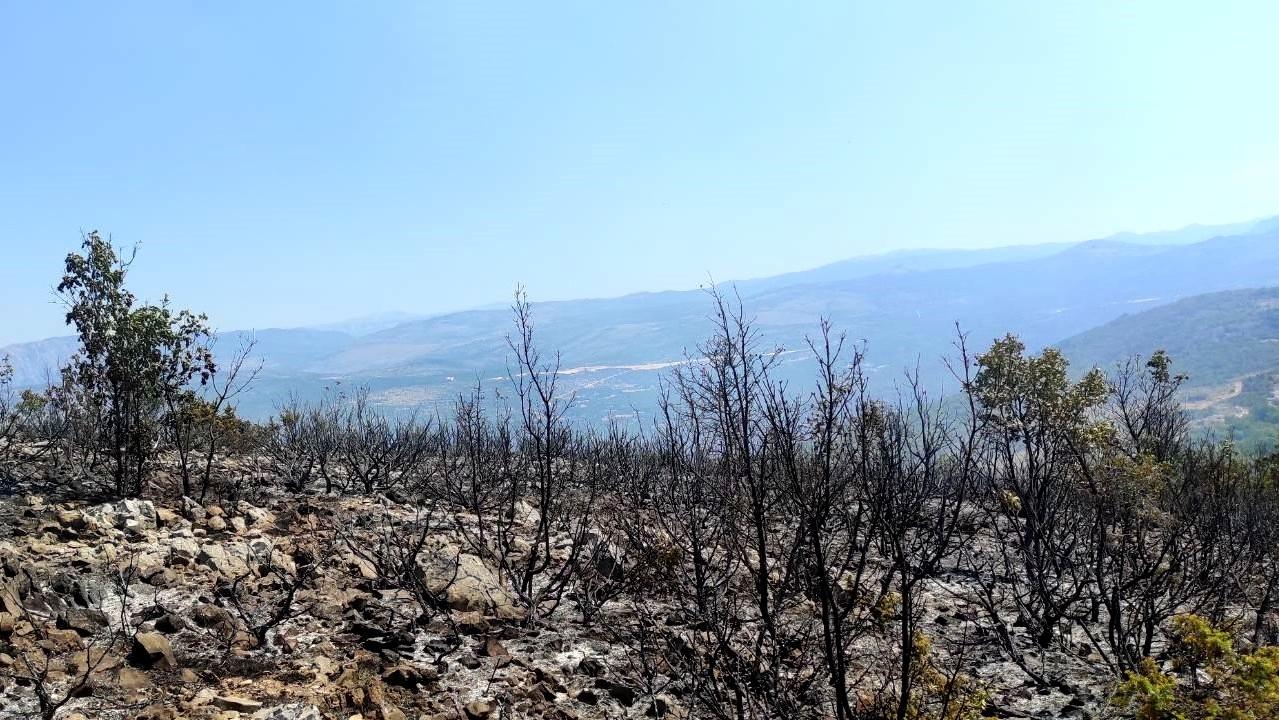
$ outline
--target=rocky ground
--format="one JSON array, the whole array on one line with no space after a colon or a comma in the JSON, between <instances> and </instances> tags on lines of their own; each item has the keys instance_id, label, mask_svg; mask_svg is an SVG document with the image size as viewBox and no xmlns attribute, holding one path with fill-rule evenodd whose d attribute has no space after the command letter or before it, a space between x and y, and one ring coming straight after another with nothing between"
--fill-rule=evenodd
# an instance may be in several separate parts
<instances>
[{"instance_id":1,"label":"rocky ground","mask_svg":"<svg viewBox=\"0 0 1279 720\"><path fill-rule=\"evenodd\" d=\"M551 621L529 624L490 566L468 553L452 529L466 518L447 516L426 545L441 563L423 580L442 589L447 605L430 617L405 590L379 590L376 571L359 550L376 543L376 517L410 518L416 510L381 498L311 498L201 505L193 501L56 502L33 493L0 499L0 718L39 717L39 694L47 688L53 701L77 687L57 718L217 719L569 718L684 717L679 697L642 693L627 646L614 641L627 620L625 604L615 603L589 626L567 605ZM992 691L988 714L999 717L1090 717L1102 713L1105 689L1081 682L1037 690L993 647L977 645L970 660ZM955 591L930 598L925 624L932 634L974 634L974 611L961 603L963 577L947 577ZM1078 677L1087 678L1088 648L1052 659L1058 667L1079 667ZM292 580L309 577L286 606L282 604ZM270 622L281 605L286 616L257 636L253 628Z\"/></svg>"},{"instance_id":2,"label":"rocky ground","mask_svg":"<svg viewBox=\"0 0 1279 720\"><path fill-rule=\"evenodd\" d=\"M512 600L478 558L464 555L448 591L448 614L416 632L396 631L418 612L405 593L363 590L374 571L352 552L340 548L312 587L299 592L291 616L257 643L225 594L227 583L248 574L254 602L277 590L264 565L294 566L306 540L378 506L358 499L289 502L265 509L240 502L230 509L188 503L177 508L133 500L97 505L51 504L36 495L3 501L7 539L0 546L4 580L0 636L15 653L0 656L4 668L23 676L27 662L39 666L49 659L47 682L54 689L74 684L85 671L86 653L94 667L83 697L71 701L60 717L217 718L438 718L623 716L636 692L608 678L614 647L586 631L521 627ZM10 679L2 690L0 717L30 717L37 711L33 688ZM121 640L118 647L95 653L91 647L113 632ZM453 623L462 637L453 641Z\"/></svg>"}]
</instances>

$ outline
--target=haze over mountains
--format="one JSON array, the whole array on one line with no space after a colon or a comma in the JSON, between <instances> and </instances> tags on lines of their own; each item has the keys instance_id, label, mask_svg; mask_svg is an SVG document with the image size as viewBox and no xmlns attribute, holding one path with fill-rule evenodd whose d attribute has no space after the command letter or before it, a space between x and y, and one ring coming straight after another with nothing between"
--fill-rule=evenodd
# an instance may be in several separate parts
<instances>
[{"instance_id":1,"label":"haze over mountains","mask_svg":"<svg viewBox=\"0 0 1279 720\"><path fill-rule=\"evenodd\" d=\"M929 385L946 387L947 375L940 358L952 354L956 323L969 335L971 348L978 351L1006 332L1018 333L1031 348L1059 343L1080 366L1114 364L1129 354L1168 347L1180 365L1190 370L1192 386L1224 383L1271 368L1279 353L1248 351L1247 363L1216 362L1213 370L1197 355L1206 348L1179 335L1180 301L1207 293L1279 286L1279 218L1221 226L1194 226L1171 232L1118 236L1075 244L1033 245L969 251L914 250L852 259L806 271L723 284L756 320L763 344L797 352L825 316L853 340L865 341L878 388L889 391L904 369L917 366ZM419 408L450 400L479 381L491 391L506 391L508 308L493 307L433 316L390 315L311 328L224 332L217 342L222 353L253 336L263 365L260 381L240 402L243 415L266 418L289 393L309 398L329 387L369 386L378 402L397 408ZM615 414L645 413L654 407L661 371L685 359L709 331L710 299L702 289L534 304L539 343L546 352L560 351L565 382L578 392L578 416L594 422ZM18 385L39 385L76 347L72 338L57 338L1 348L12 360ZM1249 338L1268 327L1277 305L1248 293L1213 296L1214 326L1246 318ZM784 377L806 384L813 368L803 351L782 356ZM1214 357L1234 357L1229 341L1211 347ZM1157 322L1130 318L1149 310Z\"/></svg>"}]
</instances>

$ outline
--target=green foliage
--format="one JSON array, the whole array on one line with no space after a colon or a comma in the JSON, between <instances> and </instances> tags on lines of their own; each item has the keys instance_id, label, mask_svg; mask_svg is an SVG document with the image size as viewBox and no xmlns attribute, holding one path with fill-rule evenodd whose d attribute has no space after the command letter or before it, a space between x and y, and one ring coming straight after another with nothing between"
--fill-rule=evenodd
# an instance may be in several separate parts
<instances>
[{"instance_id":1,"label":"green foliage","mask_svg":"<svg viewBox=\"0 0 1279 720\"><path fill-rule=\"evenodd\" d=\"M24 389L21 394L18 409L19 413L23 415L33 415L44 411L48 406L50 402L48 396L30 389Z\"/></svg>"},{"instance_id":2,"label":"green foliage","mask_svg":"<svg viewBox=\"0 0 1279 720\"><path fill-rule=\"evenodd\" d=\"M914 654L912 692L904 714L898 714L895 706L890 708L890 716L904 717L910 720L981 720L986 717L983 712L991 695L987 687L969 674L944 668L934 654L930 638L922 633L915 633L912 650Z\"/></svg>"},{"instance_id":3,"label":"green foliage","mask_svg":"<svg viewBox=\"0 0 1279 720\"><path fill-rule=\"evenodd\" d=\"M1106 461L1098 471L1099 477L1104 478L1105 483L1095 489L1099 500L1108 503L1115 512L1128 514L1133 519L1150 519L1160 513L1160 497L1166 492L1173 469L1169 463L1159 461L1146 452L1134 458L1112 451L1105 454Z\"/></svg>"},{"instance_id":4,"label":"green foliage","mask_svg":"<svg viewBox=\"0 0 1279 720\"><path fill-rule=\"evenodd\" d=\"M1181 374L1173 375L1171 371L1172 359L1167 350L1157 349L1150 357L1145 364L1154 382L1160 384L1179 383L1189 379L1189 375Z\"/></svg>"},{"instance_id":5,"label":"green foliage","mask_svg":"<svg viewBox=\"0 0 1279 720\"><path fill-rule=\"evenodd\" d=\"M81 348L64 371L64 385L58 396L65 407L97 420L90 441L98 443L112 461L116 492L121 495L141 494L157 442L160 418L165 399L183 391L190 382L207 383L216 367L207 344L210 333L206 317L184 310L175 312L169 308L167 298L158 305L139 305L124 284L132 258L123 261L109 241L93 231L83 238L83 254L71 253L66 259L64 276L57 288L67 306L66 322L77 330Z\"/></svg>"},{"instance_id":6,"label":"green foliage","mask_svg":"<svg viewBox=\"0 0 1279 720\"><path fill-rule=\"evenodd\" d=\"M1134 714L1138 720L1269 720L1279 716L1279 647L1269 646L1247 651L1236 650L1230 635L1197 615L1182 615L1174 619L1169 650L1173 660L1173 672L1181 674L1181 678L1161 670L1154 660L1147 657L1138 671L1129 673L1111 698L1116 706Z\"/></svg>"},{"instance_id":7,"label":"green foliage","mask_svg":"<svg viewBox=\"0 0 1279 720\"><path fill-rule=\"evenodd\" d=\"M1145 658L1140 669L1129 673L1124 681L1117 688L1112 698L1113 705L1133 712L1136 720L1185 720L1189 717L1178 709L1179 703L1177 683L1176 679L1162 672L1152 659Z\"/></svg>"},{"instance_id":8,"label":"green foliage","mask_svg":"<svg viewBox=\"0 0 1279 720\"><path fill-rule=\"evenodd\" d=\"M1173 632L1170 653L1174 660L1174 668L1192 673L1212 663L1218 663L1232 654L1233 642L1230 634L1216 628L1207 620L1197 615L1183 615L1173 618Z\"/></svg>"},{"instance_id":9,"label":"green foliage","mask_svg":"<svg viewBox=\"0 0 1279 720\"><path fill-rule=\"evenodd\" d=\"M1012 334L994 342L987 352L977 357L978 370L971 389L987 420L995 427L1020 440L1060 433L1087 433L1096 430L1089 425L1089 414L1106 400L1109 393L1104 375L1097 369L1089 370L1079 381L1071 382L1066 357L1054 348L1045 349L1039 356L1026 356L1024 343Z\"/></svg>"}]
</instances>

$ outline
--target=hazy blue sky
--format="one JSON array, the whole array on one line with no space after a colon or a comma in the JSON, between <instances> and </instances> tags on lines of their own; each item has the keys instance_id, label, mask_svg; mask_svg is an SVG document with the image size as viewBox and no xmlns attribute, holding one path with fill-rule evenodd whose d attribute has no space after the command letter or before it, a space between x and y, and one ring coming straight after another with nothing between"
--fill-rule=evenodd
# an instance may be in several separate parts
<instances>
[{"instance_id":1,"label":"hazy blue sky","mask_svg":"<svg viewBox=\"0 0 1279 720\"><path fill-rule=\"evenodd\" d=\"M1279 212L1278 3L1186 2L815 3L593 2L0 3L0 343L63 333L49 290L82 229L98 228L143 247L133 279L141 294L208 311L220 328L305 324L388 310L432 311L504 300L521 280L536 299L607 295L799 269L858 254L905 247L974 246L1084 239L1109 233L1238 220Z\"/></svg>"}]
</instances>

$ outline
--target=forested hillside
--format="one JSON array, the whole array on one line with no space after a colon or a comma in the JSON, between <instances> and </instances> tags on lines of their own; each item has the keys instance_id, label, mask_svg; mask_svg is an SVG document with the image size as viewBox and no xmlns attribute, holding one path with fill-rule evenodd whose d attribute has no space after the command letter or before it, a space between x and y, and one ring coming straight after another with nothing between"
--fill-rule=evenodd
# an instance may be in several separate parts
<instances>
[{"instance_id":1,"label":"forested hillside","mask_svg":"<svg viewBox=\"0 0 1279 720\"><path fill-rule=\"evenodd\" d=\"M1249 445L1274 442L1279 434L1279 406L1275 390L1279 375L1279 288L1266 288L1207 294L1193 297L1139 313L1130 314L1062 342L1059 346L1077 367L1113 367L1131 357L1159 348L1164 349L1175 359L1177 372L1187 375L1185 398L1192 413L1205 426L1223 433L1234 432Z\"/></svg>"}]
</instances>

